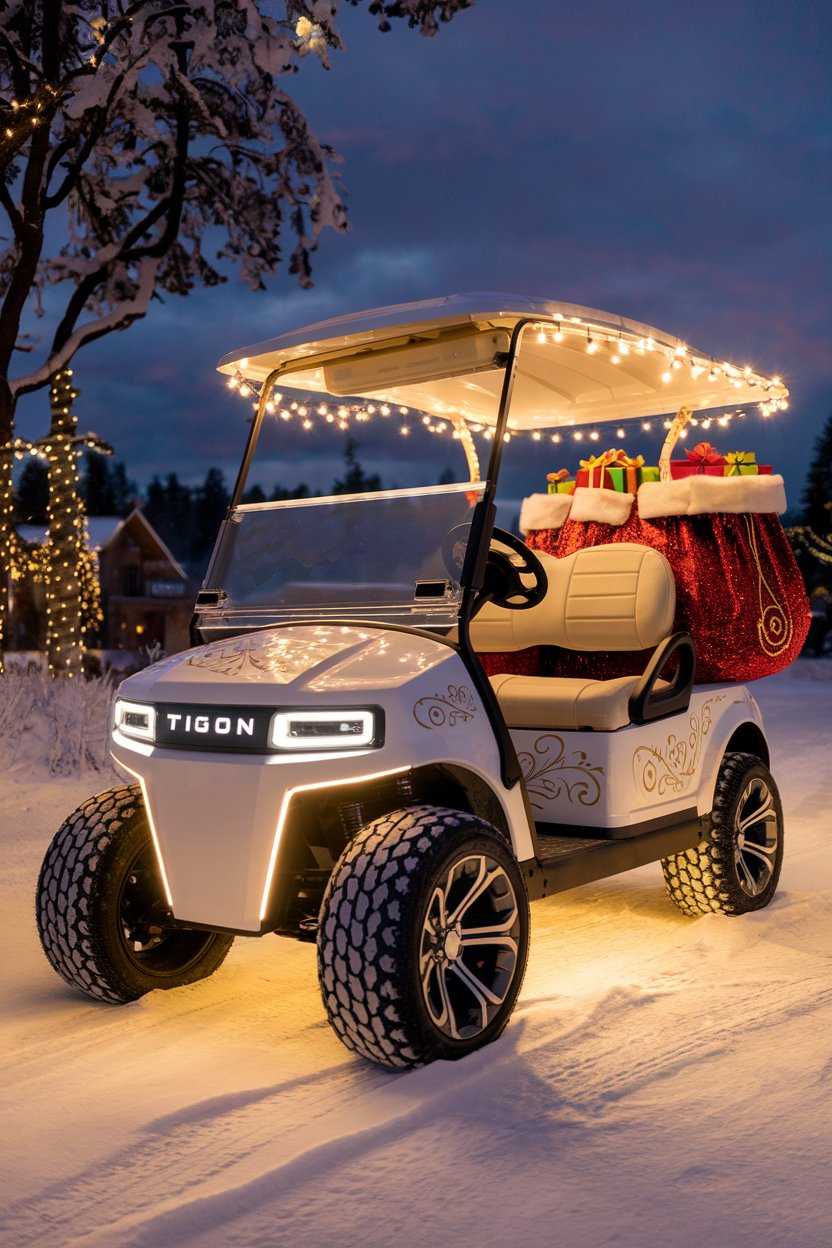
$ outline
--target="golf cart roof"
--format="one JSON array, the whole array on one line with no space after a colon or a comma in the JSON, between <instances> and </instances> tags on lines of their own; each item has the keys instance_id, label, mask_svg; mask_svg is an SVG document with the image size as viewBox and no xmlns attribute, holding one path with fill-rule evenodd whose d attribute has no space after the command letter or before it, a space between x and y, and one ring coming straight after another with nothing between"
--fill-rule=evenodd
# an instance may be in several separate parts
<instances>
[{"instance_id":1,"label":"golf cart roof","mask_svg":"<svg viewBox=\"0 0 832 1248\"><path fill-rule=\"evenodd\" d=\"M496 293L472 293L390 306L331 318L230 353L219 362L218 370L236 379L259 382L279 368L278 389L339 395L419 409L436 415L459 416L486 426L495 424L511 332L521 322L529 322L520 350L508 425L512 429L538 429L670 414L685 406L692 411L755 403L785 403L788 392L782 381L691 348L681 340L648 325L596 309L557 301Z\"/></svg>"}]
</instances>

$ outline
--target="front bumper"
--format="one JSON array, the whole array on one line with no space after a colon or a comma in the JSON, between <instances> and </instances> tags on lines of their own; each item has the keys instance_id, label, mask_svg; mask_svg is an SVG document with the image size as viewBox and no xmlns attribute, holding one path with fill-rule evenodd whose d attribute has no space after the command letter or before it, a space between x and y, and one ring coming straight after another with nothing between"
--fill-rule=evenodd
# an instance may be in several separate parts
<instances>
[{"instance_id":1,"label":"front bumper","mask_svg":"<svg viewBox=\"0 0 832 1248\"><path fill-rule=\"evenodd\" d=\"M279 861L282 832L295 794L309 790L372 780L406 771L409 767L385 768L385 749L282 755L203 753L164 748L135 741L116 731L111 739L111 754L120 771L141 784L162 875L173 914L178 921L254 934L270 929L265 922Z\"/></svg>"}]
</instances>

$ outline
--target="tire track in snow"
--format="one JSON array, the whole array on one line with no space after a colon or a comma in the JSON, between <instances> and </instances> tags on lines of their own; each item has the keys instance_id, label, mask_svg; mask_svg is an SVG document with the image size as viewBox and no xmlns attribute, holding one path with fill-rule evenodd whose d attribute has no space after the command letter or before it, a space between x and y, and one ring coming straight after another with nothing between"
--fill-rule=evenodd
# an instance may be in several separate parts
<instances>
[{"instance_id":1,"label":"tire track in snow","mask_svg":"<svg viewBox=\"0 0 832 1248\"><path fill-rule=\"evenodd\" d=\"M603 1128L604 1111L617 1101L741 1041L749 1032L774 1027L790 1018L832 1004L832 989L826 976L781 984L773 996L754 983L743 994L730 993L731 1011L720 1019L725 1000L710 1003L709 1018L680 1045L685 1019L667 1019L667 1013L678 1014L678 994L664 990L615 989L605 995L579 1024L565 1028L561 1020L552 1021L552 1005L520 1010L519 1024L499 1043L458 1065L441 1063L406 1077L380 1096L356 1098L355 1112L345 1128L342 1108L300 1134L295 1155L263 1168L264 1157L241 1167L240 1182L198 1193L186 1204L118 1222L118 1242L131 1248L165 1248L172 1243L191 1244L207 1233L214 1236L240 1218L251 1219L263 1205L279 1204L281 1197L298 1197L298 1187L307 1182L317 1185L332 1169L354 1163L442 1116L482 1104L483 1083L500 1083L504 1066L525 1067L524 1078L535 1085L545 1084L552 1092L549 1115L556 1130ZM275 1222L268 1217L261 1228L250 1239L251 1243L268 1242L267 1231ZM622 1045L621 1030L634 1029L638 1053ZM528 1129L539 1129L540 1098L530 1097L536 1115ZM95 1235L77 1243L100 1246L107 1241Z\"/></svg>"},{"instance_id":2,"label":"tire track in snow","mask_svg":"<svg viewBox=\"0 0 832 1248\"><path fill-rule=\"evenodd\" d=\"M249 1180L232 1177L238 1169L270 1172L275 1152L284 1154L277 1168L342 1138L349 1139L356 1133L343 1127L365 1117L374 1130L423 1105L436 1113L436 1100L446 1098L449 1088L478 1078L482 1068L491 1069L490 1050L461 1064L443 1064L406 1076L391 1074L349 1059L335 1067L265 1088L230 1094L195 1103L149 1124L137 1141L102 1162L13 1206L0 1222L0 1240L21 1248L56 1241L63 1245L95 1243L124 1245L127 1227L155 1217L158 1208L173 1208L196 1191L224 1191ZM596 1002L572 1028L595 1027ZM492 1048L495 1060L502 1060L504 1041ZM440 1091L432 1087L440 1069L445 1072ZM524 1031L522 1022L511 1030L518 1036ZM261 1163L257 1160L264 1150L271 1155ZM114 1206L119 1212L118 1222L113 1221ZM619 1008L631 1008L629 998Z\"/></svg>"},{"instance_id":3,"label":"tire track in snow","mask_svg":"<svg viewBox=\"0 0 832 1248\"><path fill-rule=\"evenodd\" d=\"M461 1064L440 1064L406 1076L392 1076L350 1063L283 1084L203 1101L148 1125L146 1139L74 1179L69 1202L66 1184L28 1200L0 1229L10 1232L16 1248L41 1243L60 1228L62 1244L118 1244L157 1248L217 1230L335 1166L356 1159L437 1118L467 1095L482 1096L482 1082L501 1083L504 1065L551 1090L551 1114L558 1128L596 1129L610 1105L663 1077L739 1042L744 1034L832 1002L828 974L773 984L731 982L709 991L707 1019L691 1019L690 996L703 990L700 982L610 989L600 1000L569 1002L556 998L522 1005L506 1038ZM118 1193L118 1221L112 1222L114 1192Z\"/></svg>"}]
</instances>

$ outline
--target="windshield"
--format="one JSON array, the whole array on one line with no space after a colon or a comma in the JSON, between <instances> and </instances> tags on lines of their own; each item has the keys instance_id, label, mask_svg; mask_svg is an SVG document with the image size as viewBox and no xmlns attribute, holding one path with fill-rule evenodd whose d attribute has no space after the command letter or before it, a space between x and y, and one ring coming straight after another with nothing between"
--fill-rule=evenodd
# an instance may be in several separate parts
<instances>
[{"instance_id":1,"label":"windshield","mask_svg":"<svg viewBox=\"0 0 832 1248\"><path fill-rule=\"evenodd\" d=\"M251 626L294 619L365 619L447 631L456 624L462 593L459 582L473 509L486 487L480 482L239 505L224 525L205 587L224 594L219 609L224 618L233 615L236 626L247 625L239 616L251 616Z\"/></svg>"}]
</instances>

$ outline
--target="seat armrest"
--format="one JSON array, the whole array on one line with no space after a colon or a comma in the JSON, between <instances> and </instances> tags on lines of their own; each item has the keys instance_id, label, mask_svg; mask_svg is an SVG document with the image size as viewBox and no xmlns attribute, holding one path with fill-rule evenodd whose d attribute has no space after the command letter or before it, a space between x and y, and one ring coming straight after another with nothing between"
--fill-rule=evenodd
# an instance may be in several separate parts
<instances>
[{"instance_id":1,"label":"seat armrest","mask_svg":"<svg viewBox=\"0 0 832 1248\"><path fill-rule=\"evenodd\" d=\"M669 636L657 646L629 701L630 721L635 724L642 724L686 710L689 706L695 671L695 652L691 635L686 632L678 632ZM678 667L674 677L667 687L658 690L655 686L670 657L678 654Z\"/></svg>"}]
</instances>

